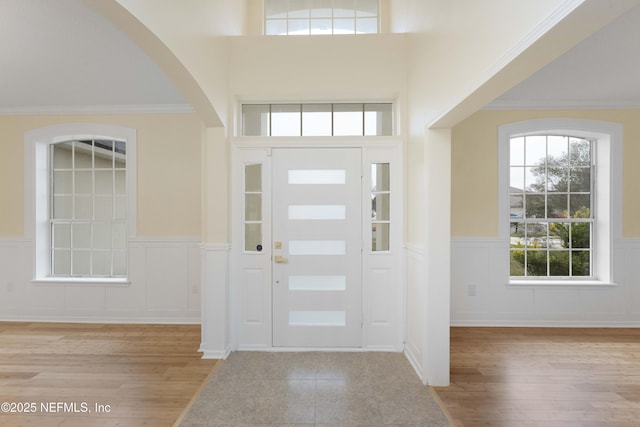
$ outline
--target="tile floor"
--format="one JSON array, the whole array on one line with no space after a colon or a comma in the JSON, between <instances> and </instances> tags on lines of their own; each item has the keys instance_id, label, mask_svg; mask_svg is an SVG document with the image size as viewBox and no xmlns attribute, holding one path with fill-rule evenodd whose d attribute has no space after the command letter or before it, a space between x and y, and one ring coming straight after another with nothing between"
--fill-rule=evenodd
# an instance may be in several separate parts
<instances>
[{"instance_id":1,"label":"tile floor","mask_svg":"<svg viewBox=\"0 0 640 427\"><path fill-rule=\"evenodd\" d=\"M286 426L422 426L437 427L450 425L446 417L435 401L429 389L423 385L404 355L400 353L361 353L304 352L298 353L236 352L221 364L183 419L180 427L277 425Z\"/></svg>"}]
</instances>

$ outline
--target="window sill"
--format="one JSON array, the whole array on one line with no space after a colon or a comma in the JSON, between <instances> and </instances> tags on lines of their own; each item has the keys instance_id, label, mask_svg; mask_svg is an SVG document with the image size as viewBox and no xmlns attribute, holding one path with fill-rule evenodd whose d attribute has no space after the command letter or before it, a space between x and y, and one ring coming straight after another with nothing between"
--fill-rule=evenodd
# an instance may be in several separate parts
<instances>
[{"instance_id":1,"label":"window sill","mask_svg":"<svg viewBox=\"0 0 640 427\"><path fill-rule=\"evenodd\" d=\"M593 280L552 280L510 280L506 285L515 287L526 286L534 286L557 287L612 287L618 285L609 281Z\"/></svg>"},{"instance_id":2,"label":"window sill","mask_svg":"<svg viewBox=\"0 0 640 427\"><path fill-rule=\"evenodd\" d=\"M32 280L32 283L39 285L62 285L85 286L129 286L131 283L128 278L117 279L101 278L78 278L74 277L68 278L46 277Z\"/></svg>"}]
</instances>

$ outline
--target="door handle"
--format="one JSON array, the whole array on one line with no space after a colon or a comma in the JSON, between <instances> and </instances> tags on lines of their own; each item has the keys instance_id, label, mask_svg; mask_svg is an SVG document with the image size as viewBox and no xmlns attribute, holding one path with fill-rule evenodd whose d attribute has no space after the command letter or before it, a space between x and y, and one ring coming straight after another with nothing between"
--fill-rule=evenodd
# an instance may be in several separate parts
<instances>
[{"instance_id":1,"label":"door handle","mask_svg":"<svg viewBox=\"0 0 640 427\"><path fill-rule=\"evenodd\" d=\"M280 255L275 255L274 258L274 262L279 263L288 263L288 259L283 257Z\"/></svg>"}]
</instances>

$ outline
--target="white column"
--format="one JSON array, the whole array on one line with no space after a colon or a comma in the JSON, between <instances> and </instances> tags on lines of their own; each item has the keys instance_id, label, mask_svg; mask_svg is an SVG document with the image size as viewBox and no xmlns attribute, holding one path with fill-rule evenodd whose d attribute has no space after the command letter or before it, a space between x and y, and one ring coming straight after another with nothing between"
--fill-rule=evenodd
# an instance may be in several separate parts
<instances>
[{"instance_id":1,"label":"white column","mask_svg":"<svg viewBox=\"0 0 640 427\"><path fill-rule=\"evenodd\" d=\"M202 183L201 210L203 243L201 256L202 310L201 320L202 334L200 350L205 358L226 358L231 349L230 322L229 257L229 156L228 143L223 128L203 128L202 139L202 158L201 169Z\"/></svg>"},{"instance_id":2,"label":"white column","mask_svg":"<svg viewBox=\"0 0 640 427\"><path fill-rule=\"evenodd\" d=\"M425 296L426 324L424 340L425 346L423 355L424 379L431 386L449 386L450 352L450 276L451 257L450 252L451 230L451 129L427 129L425 135L424 159L425 171L425 264L425 281L426 291Z\"/></svg>"}]
</instances>

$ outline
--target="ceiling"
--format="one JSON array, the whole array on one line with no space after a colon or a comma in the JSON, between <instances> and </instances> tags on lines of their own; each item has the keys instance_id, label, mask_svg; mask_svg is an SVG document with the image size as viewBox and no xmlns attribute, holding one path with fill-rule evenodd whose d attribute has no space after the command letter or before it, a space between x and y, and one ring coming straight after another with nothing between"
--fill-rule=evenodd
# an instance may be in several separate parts
<instances>
[{"instance_id":1,"label":"ceiling","mask_svg":"<svg viewBox=\"0 0 640 427\"><path fill-rule=\"evenodd\" d=\"M640 7L636 7L607 26L598 31L518 85L491 103L487 108L640 108Z\"/></svg>"},{"instance_id":2,"label":"ceiling","mask_svg":"<svg viewBox=\"0 0 640 427\"><path fill-rule=\"evenodd\" d=\"M190 108L187 102L166 76L140 48L103 17L77 0L0 0L0 113L79 112L85 110L93 112L109 111L115 107L128 111Z\"/></svg>"},{"instance_id":3,"label":"ceiling","mask_svg":"<svg viewBox=\"0 0 640 427\"><path fill-rule=\"evenodd\" d=\"M0 114L24 114L122 111L190 110L190 106L166 76L140 48L103 17L77 0L0 0ZM640 108L640 7L637 7L587 39L491 103L486 108Z\"/></svg>"}]
</instances>

